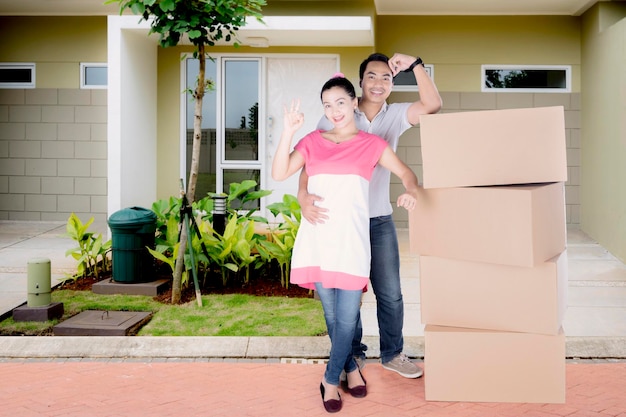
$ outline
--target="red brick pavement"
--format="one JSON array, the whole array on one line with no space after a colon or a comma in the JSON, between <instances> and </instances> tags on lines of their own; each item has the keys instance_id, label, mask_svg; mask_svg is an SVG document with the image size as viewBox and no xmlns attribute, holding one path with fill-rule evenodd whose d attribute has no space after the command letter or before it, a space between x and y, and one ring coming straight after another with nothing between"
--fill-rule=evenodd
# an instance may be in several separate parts
<instances>
[{"instance_id":1,"label":"red brick pavement","mask_svg":"<svg viewBox=\"0 0 626 417\"><path fill-rule=\"evenodd\" d=\"M324 365L314 364L181 362L71 362L26 362L0 362L0 415L15 417L58 416L102 417L235 416L289 416L325 416L318 388ZM344 393L344 407L339 416L381 416L385 417L420 416L504 417L509 416L550 417L557 416L580 417L626 417L626 362L614 363L567 363L567 404L539 404L428 402L424 401L424 378L408 380L382 369L379 364L368 364L364 371L368 384L368 397L358 400Z\"/></svg>"}]
</instances>

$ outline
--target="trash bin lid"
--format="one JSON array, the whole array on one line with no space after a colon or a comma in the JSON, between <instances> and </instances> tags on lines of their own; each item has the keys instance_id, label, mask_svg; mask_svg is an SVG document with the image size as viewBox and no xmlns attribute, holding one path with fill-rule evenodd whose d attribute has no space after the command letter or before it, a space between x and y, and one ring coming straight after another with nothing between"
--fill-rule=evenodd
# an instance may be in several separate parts
<instances>
[{"instance_id":1,"label":"trash bin lid","mask_svg":"<svg viewBox=\"0 0 626 417\"><path fill-rule=\"evenodd\" d=\"M109 226L132 226L156 223L157 216L153 211L140 207L130 207L118 211L114 213L109 217L108 222Z\"/></svg>"}]
</instances>

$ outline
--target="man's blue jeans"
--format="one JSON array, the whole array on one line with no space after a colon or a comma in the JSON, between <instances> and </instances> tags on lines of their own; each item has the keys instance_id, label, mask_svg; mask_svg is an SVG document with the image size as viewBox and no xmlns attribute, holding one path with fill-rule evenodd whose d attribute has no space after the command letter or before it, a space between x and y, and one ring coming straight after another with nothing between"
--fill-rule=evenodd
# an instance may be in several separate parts
<instances>
[{"instance_id":1,"label":"man's blue jeans","mask_svg":"<svg viewBox=\"0 0 626 417\"><path fill-rule=\"evenodd\" d=\"M353 339L361 302L362 290L345 290L333 288L324 288L320 283L316 283L315 286L323 307L325 319L329 336L331 340L331 350L324 377L327 382L334 385L339 385L340 374L344 370L348 373L354 371L357 367L356 363L351 353L351 342Z\"/></svg>"},{"instance_id":2,"label":"man's blue jeans","mask_svg":"<svg viewBox=\"0 0 626 417\"><path fill-rule=\"evenodd\" d=\"M376 297L377 307L377 317L379 330L381 363L385 363L391 360L403 350L403 329L404 307L400 283L400 267L398 243L396 229L391 215L378 217L370 218L371 264L370 278L371 286ZM362 343L362 325L359 313L355 336L352 343L352 350L353 356L364 357L367 346Z\"/></svg>"}]
</instances>

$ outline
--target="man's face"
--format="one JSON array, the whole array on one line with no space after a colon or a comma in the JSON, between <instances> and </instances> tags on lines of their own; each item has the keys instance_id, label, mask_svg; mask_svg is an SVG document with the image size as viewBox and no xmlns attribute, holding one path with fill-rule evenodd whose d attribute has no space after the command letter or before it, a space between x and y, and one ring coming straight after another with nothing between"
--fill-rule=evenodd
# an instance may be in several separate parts
<instances>
[{"instance_id":1,"label":"man's face","mask_svg":"<svg viewBox=\"0 0 626 417\"><path fill-rule=\"evenodd\" d=\"M378 61L373 61L368 63L364 72L362 82L361 80L362 96L365 100L376 102L381 102L386 100L389 96L391 92L393 84L393 78L390 67L386 63Z\"/></svg>"}]
</instances>

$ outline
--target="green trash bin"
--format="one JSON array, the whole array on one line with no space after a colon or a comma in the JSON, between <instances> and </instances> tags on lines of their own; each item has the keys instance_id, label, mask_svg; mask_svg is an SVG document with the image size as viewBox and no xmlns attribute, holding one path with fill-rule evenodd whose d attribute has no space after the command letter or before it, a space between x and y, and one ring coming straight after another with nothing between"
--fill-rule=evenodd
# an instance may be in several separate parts
<instances>
[{"instance_id":1,"label":"green trash bin","mask_svg":"<svg viewBox=\"0 0 626 417\"><path fill-rule=\"evenodd\" d=\"M147 282L155 280L154 271L154 257L148 252L147 247L154 248L155 244L156 220L156 214L150 210L140 207L130 207L113 213L107 221L112 233L112 272L114 281L122 283L134 283Z\"/></svg>"}]
</instances>

